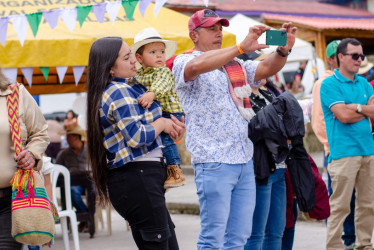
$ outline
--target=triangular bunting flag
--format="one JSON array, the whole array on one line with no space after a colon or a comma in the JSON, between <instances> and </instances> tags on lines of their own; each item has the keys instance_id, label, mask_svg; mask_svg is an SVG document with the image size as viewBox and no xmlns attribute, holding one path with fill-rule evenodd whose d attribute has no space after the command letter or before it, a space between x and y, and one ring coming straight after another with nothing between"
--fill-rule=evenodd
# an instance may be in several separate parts
<instances>
[{"instance_id":1,"label":"triangular bunting flag","mask_svg":"<svg viewBox=\"0 0 374 250\"><path fill-rule=\"evenodd\" d=\"M114 24L115 21L119 11L121 7L121 1L117 1L113 2L107 2L106 9L107 12L113 24Z\"/></svg>"},{"instance_id":2,"label":"triangular bunting flag","mask_svg":"<svg viewBox=\"0 0 374 250\"><path fill-rule=\"evenodd\" d=\"M87 5L89 6L76 6L77 10L77 18L79 22L80 26L81 28L82 26L84 21L87 17L89 13L90 13L92 9L92 5Z\"/></svg>"},{"instance_id":3,"label":"triangular bunting flag","mask_svg":"<svg viewBox=\"0 0 374 250\"><path fill-rule=\"evenodd\" d=\"M64 78L67 70L68 66L57 66L56 68L60 84L62 84Z\"/></svg>"},{"instance_id":4,"label":"triangular bunting flag","mask_svg":"<svg viewBox=\"0 0 374 250\"><path fill-rule=\"evenodd\" d=\"M57 10L52 10L44 12L43 11L43 16L44 18L50 26L52 30L53 29L57 26L59 17L61 12L61 9L55 9Z\"/></svg>"},{"instance_id":5,"label":"triangular bunting flag","mask_svg":"<svg viewBox=\"0 0 374 250\"><path fill-rule=\"evenodd\" d=\"M42 12L36 12L38 13L26 14L26 15L28 22L33 33L34 37L36 37L41 20L42 16Z\"/></svg>"},{"instance_id":6,"label":"triangular bunting flag","mask_svg":"<svg viewBox=\"0 0 374 250\"><path fill-rule=\"evenodd\" d=\"M141 0L139 3L139 10L143 18L144 18L145 12L152 0Z\"/></svg>"},{"instance_id":7,"label":"triangular bunting flag","mask_svg":"<svg viewBox=\"0 0 374 250\"><path fill-rule=\"evenodd\" d=\"M49 69L51 68L47 67L40 67L40 69L44 77L46 82L47 82L48 77L49 73Z\"/></svg>"},{"instance_id":8,"label":"triangular bunting flag","mask_svg":"<svg viewBox=\"0 0 374 250\"><path fill-rule=\"evenodd\" d=\"M85 66L75 66L71 67L73 68L73 73L75 80L75 84L78 85L78 83L81 78L85 68Z\"/></svg>"},{"instance_id":9,"label":"triangular bunting flag","mask_svg":"<svg viewBox=\"0 0 374 250\"><path fill-rule=\"evenodd\" d=\"M122 0L122 5L125 11L126 15L128 19L129 20L133 20L133 14L137 4L140 1L138 0Z\"/></svg>"},{"instance_id":10,"label":"triangular bunting flag","mask_svg":"<svg viewBox=\"0 0 374 250\"><path fill-rule=\"evenodd\" d=\"M2 68L2 70L5 76L13 83L15 83L17 80L17 68Z\"/></svg>"},{"instance_id":11,"label":"triangular bunting flag","mask_svg":"<svg viewBox=\"0 0 374 250\"><path fill-rule=\"evenodd\" d=\"M32 67L23 67L25 68L21 68L21 70L27 81L30 88L31 88L32 84L33 70L35 69Z\"/></svg>"},{"instance_id":12,"label":"triangular bunting flag","mask_svg":"<svg viewBox=\"0 0 374 250\"><path fill-rule=\"evenodd\" d=\"M166 0L155 0L154 13L154 14L156 17L163 6L166 2Z\"/></svg>"},{"instance_id":13,"label":"triangular bunting flag","mask_svg":"<svg viewBox=\"0 0 374 250\"><path fill-rule=\"evenodd\" d=\"M71 32L73 32L77 18L77 9L75 8L69 8L67 9L63 9L61 13L61 18L64 22L70 31Z\"/></svg>"},{"instance_id":14,"label":"triangular bunting flag","mask_svg":"<svg viewBox=\"0 0 374 250\"><path fill-rule=\"evenodd\" d=\"M104 21L105 12L107 3L105 2L106 3L101 3L94 5L93 6L93 11L95 15L97 20L99 23L103 23Z\"/></svg>"},{"instance_id":15,"label":"triangular bunting flag","mask_svg":"<svg viewBox=\"0 0 374 250\"><path fill-rule=\"evenodd\" d=\"M204 3L207 8L209 4L209 0L204 0Z\"/></svg>"},{"instance_id":16,"label":"triangular bunting flag","mask_svg":"<svg viewBox=\"0 0 374 250\"><path fill-rule=\"evenodd\" d=\"M26 37L27 29L27 19L25 15L23 14L19 15L13 16L11 18L12 23L22 46L23 46Z\"/></svg>"},{"instance_id":17,"label":"triangular bunting flag","mask_svg":"<svg viewBox=\"0 0 374 250\"><path fill-rule=\"evenodd\" d=\"M0 42L1 42L4 47L5 45L6 36L7 32L8 24L9 17L5 16L7 17L0 17Z\"/></svg>"}]
</instances>

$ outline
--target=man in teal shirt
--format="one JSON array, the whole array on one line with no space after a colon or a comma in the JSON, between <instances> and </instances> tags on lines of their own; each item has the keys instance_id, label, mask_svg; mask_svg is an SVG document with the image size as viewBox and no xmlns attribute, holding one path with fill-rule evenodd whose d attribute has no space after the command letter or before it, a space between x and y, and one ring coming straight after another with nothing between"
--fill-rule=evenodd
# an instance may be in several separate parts
<instances>
[{"instance_id":1,"label":"man in teal shirt","mask_svg":"<svg viewBox=\"0 0 374 250\"><path fill-rule=\"evenodd\" d=\"M361 44L357 39L347 38L342 40L337 49L336 55L339 68L334 70L334 74L323 81L320 92L323 112L326 125L327 137L330 148L328 171L331 177L333 193L330 199L331 214L327 224L327 230L326 249L345 249L341 239L344 220L350 212L350 201L354 187L356 189L356 211L355 215L356 241L355 248L364 249L372 249L371 239L374 226L374 199L372 195L374 191L374 141L371 131L369 118L374 118L374 91L365 78L357 75L361 63L365 58Z\"/></svg>"}]
</instances>

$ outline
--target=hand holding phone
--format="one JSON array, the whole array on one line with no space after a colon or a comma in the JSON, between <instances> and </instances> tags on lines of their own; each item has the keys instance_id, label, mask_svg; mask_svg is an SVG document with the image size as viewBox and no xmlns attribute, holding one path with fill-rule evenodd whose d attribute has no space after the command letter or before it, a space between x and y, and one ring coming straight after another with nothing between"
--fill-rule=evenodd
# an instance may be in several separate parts
<instances>
[{"instance_id":1,"label":"hand holding phone","mask_svg":"<svg viewBox=\"0 0 374 250\"><path fill-rule=\"evenodd\" d=\"M266 45L272 45L285 46L287 43L287 31L283 30L266 30Z\"/></svg>"}]
</instances>

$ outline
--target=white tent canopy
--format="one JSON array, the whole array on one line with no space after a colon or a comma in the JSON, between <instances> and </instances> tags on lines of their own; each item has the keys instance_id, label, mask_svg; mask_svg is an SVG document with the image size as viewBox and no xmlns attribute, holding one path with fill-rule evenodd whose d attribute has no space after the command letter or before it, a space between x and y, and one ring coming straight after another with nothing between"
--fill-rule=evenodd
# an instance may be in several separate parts
<instances>
[{"instance_id":1,"label":"white tent canopy","mask_svg":"<svg viewBox=\"0 0 374 250\"><path fill-rule=\"evenodd\" d=\"M266 25L258 21L248 17L241 14L237 14L230 19L230 23L229 27L224 27L224 30L236 35L236 42L239 43L244 40L244 39L248 33L250 27L256 25ZM310 60L315 58L315 50L311 43L298 38L296 38L294 46L291 53L287 58L287 62L294 62L301 61ZM265 44L266 37L264 32L259 39L259 43ZM276 46L270 46L270 48L263 51L275 51Z\"/></svg>"}]
</instances>

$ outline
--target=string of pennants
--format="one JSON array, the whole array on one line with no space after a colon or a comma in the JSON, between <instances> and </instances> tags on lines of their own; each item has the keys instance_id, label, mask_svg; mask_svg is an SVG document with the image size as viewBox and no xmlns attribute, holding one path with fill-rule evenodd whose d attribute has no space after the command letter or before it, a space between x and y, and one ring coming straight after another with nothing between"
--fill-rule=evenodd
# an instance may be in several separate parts
<instances>
[{"instance_id":1,"label":"string of pennants","mask_svg":"<svg viewBox=\"0 0 374 250\"><path fill-rule=\"evenodd\" d=\"M93 12L98 22L103 24L105 13L108 13L110 20L114 23L121 7L122 6L125 11L127 17L130 21L133 20L133 13L139 1L139 10L142 16L144 17L145 12L152 0L122 0L120 1L107 2L84 6L79 5L71 8L64 8L40 12L0 17L0 43L5 46L6 35L9 21L12 23L22 47L26 38L27 30L27 24L29 24L35 38L36 37L42 18L43 17L49 25L52 30L57 26L59 17L63 21L68 28L70 32L74 31L76 21L78 20L81 28L85 20L91 11ZM154 13L156 17L162 7L163 7L167 0L155 0ZM209 5L209 0L203 0L206 7ZM195 6L198 0L191 0Z\"/></svg>"},{"instance_id":2,"label":"string of pennants","mask_svg":"<svg viewBox=\"0 0 374 250\"><path fill-rule=\"evenodd\" d=\"M32 82L34 67L24 67L20 68L22 73L26 79L30 88L32 87ZM17 73L18 69L16 68L2 68L3 73L7 76L7 78L13 82L16 82L17 78ZM77 85L83 74L86 66L72 66L74 78L75 80L75 85ZM56 69L60 85L62 83L68 68L68 66L57 66ZM40 67L40 69L46 81L47 81L49 74L50 67Z\"/></svg>"},{"instance_id":3,"label":"string of pennants","mask_svg":"<svg viewBox=\"0 0 374 250\"><path fill-rule=\"evenodd\" d=\"M89 13L92 11L99 23L103 23L105 14L106 12L113 24L114 23L121 7L124 9L128 20L133 20L133 14L138 3L139 3L139 12L144 17L145 12L152 0L121 0L119 1L108 1L101 3L86 6L80 5L70 8L63 8L34 13L6 16L0 17L0 43L5 46L8 24L12 24L19 39L21 46L23 46L26 38L27 30L27 25L29 25L33 33L34 37L36 36L43 17L48 24L52 30L57 26L59 18L65 23L70 32L74 31L76 21L78 20L81 28ZM33 71L34 67L25 67L20 68L30 87L32 86ZM84 72L85 66L72 66L76 86L77 85ZM10 80L16 82L18 68L2 68L3 72ZM56 69L60 84L63 82L68 66L58 66ZM155 4L154 9L154 15L157 16L160 10L168 0L154 0ZM47 81L49 73L49 67L40 67L40 69L46 81ZM203 0L206 7L209 5L209 0ZM194 5L197 5L197 0L191 0Z\"/></svg>"}]
</instances>

